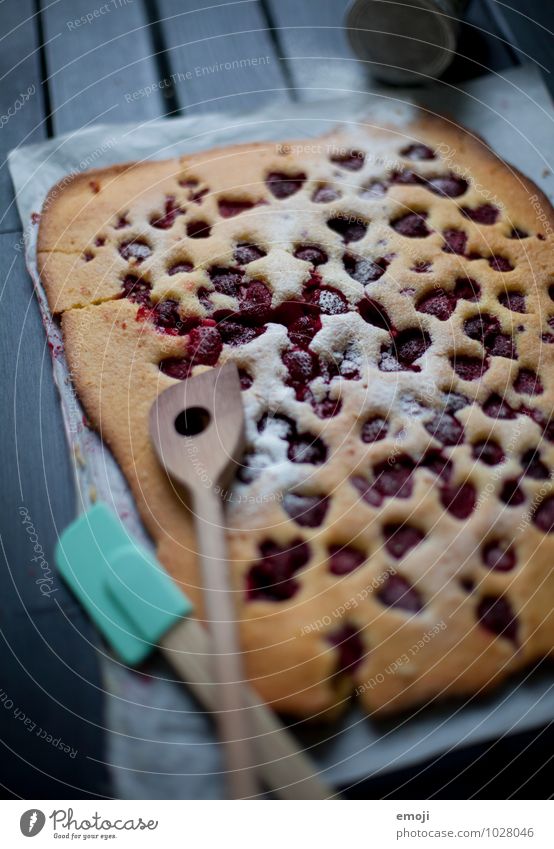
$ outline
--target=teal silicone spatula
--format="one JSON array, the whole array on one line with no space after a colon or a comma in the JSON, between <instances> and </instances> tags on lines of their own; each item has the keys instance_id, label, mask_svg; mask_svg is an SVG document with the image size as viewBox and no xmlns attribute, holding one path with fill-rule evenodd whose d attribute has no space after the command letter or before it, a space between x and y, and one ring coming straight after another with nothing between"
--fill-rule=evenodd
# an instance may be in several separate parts
<instances>
[{"instance_id":1,"label":"teal silicone spatula","mask_svg":"<svg viewBox=\"0 0 554 849\"><path fill-rule=\"evenodd\" d=\"M214 715L220 710L210 660L213 650L209 633L196 621L189 617L193 609L191 603L157 561L130 536L117 516L104 503L98 503L64 530L57 543L55 555L59 571L121 661L131 666L138 666L158 648L205 708ZM333 797L333 792L318 776L314 767L289 732L247 684L241 687L254 755L253 769L266 787L282 799L323 799Z\"/></svg>"}]
</instances>

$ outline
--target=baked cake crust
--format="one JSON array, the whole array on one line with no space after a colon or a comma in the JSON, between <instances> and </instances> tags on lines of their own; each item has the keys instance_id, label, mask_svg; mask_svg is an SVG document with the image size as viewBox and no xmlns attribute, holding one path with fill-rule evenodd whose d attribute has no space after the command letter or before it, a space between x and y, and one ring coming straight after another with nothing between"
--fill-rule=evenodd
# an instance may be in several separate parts
<instances>
[{"instance_id":1,"label":"baked cake crust","mask_svg":"<svg viewBox=\"0 0 554 849\"><path fill-rule=\"evenodd\" d=\"M482 141L442 118L427 117L404 127L377 128L368 123L308 142L246 144L160 162L134 163L81 174L51 190L41 217L38 248L39 268L52 311L60 314L70 372L89 418L119 461L162 562L202 611L191 518L185 502L158 464L148 434L148 413L156 395L178 379L232 359L242 371L250 453L227 500L228 537L247 674L262 697L280 710L301 716L320 716L345 705L354 692L368 712L394 712L444 695L476 693L553 650L554 428L549 426L554 396L553 278L550 267L554 210L531 182L497 158Z\"/></svg>"}]
</instances>

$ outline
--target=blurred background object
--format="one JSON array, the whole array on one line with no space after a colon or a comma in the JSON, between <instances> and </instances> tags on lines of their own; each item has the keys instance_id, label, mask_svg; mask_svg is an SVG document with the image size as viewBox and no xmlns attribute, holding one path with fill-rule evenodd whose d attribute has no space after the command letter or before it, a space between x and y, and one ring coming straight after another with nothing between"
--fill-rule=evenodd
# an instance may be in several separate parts
<instances>
[{"instance_id":1,"label":"blurred background object","mask_svg":"<svg viewBox=\"0 0 554 849\"><path fill-rule=\"evenodd\" d=\"M424 84L431 78L439 78L454 59L460 30L460 20L467 6L467 0L389 0L353 0L346 12L345 23L352 48L361 59L370 63L370 72L380 80L393 84Z\"/></svg>"}]
</instances>

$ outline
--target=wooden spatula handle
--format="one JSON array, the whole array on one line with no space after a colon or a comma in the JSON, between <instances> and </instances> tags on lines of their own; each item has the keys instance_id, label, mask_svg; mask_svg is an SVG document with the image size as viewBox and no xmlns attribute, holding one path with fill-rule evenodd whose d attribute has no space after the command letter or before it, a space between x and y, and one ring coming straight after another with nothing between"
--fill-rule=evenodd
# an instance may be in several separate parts
<instances>
[{"instance_id":1,"label":"wooden spatula handle","mask_svg":"<svg viewBox=\"0 0 554 849\"><path fill-rule=\"evenodd\" d=\"M255 750L257 770L267 788L275 792L278 798L285 800L319 800L335 798L336 794L318 773L316 767L299 747L291 732L283 726L275 714L249 685L244 685L243 690L250 733ZM161 640L160 645L167 660L187 684L203 706L212 713L217 709L217 694L209 661L213 649L209 632L193 619L185 619L182 623L169 630Z\"/></svg>"},{"instance_id":2,"label":"wooden spatula handle","mask_svg":"<svg viewBox=\"0 0 554 849\"><path fill-rule=\"evenodd\" d=\"M194 506L198 554L201 567L205 611L214 651L211 661L214 681L216 686L216 720L221 740L224 744L230 790L234 798L254 797L259 793L252 765L254 761L251 734L242 690L244 679L235 609L229 588L232 584L228 571L225 523L222 501L210 487L204 491L197 489L194 494Z\"/></svg>"}]
</instances>

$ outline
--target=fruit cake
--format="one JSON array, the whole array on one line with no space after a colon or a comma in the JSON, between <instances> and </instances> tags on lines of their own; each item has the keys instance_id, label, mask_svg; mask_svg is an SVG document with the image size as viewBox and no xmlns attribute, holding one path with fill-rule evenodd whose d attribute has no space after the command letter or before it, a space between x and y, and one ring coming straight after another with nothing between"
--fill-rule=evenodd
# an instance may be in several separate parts
<instances>
[{"instance_id":1,"label":"fruit cake","mask_svg":"<svg viewBox=\"0 0 554 849\"><path fill-rule=\"evenodd\" d=\"M536 186L494 155L483 141L445 119L425 117L401 126L376 127L368 120L319 138L287 143L266 142L211 150L170 160L127 164L81 174L52 189L42 212L38 248L39 267L52 311L60 316L71 375L87 414L123 469L161 561L202 611L202 595L188 505L157 462L148 432L148 413L156 395L178 381L231 360L239 367L247 422L247 451L233 484L224 494L234 594L247 674L262 697L284 713L304 717L330 716L354 696L368 713L398 712L445 695L472 696L552 652L554 639L554 495L551 477L554 459L554 279L551 262L553 210Z\"/></svg>"}]
</instances>

